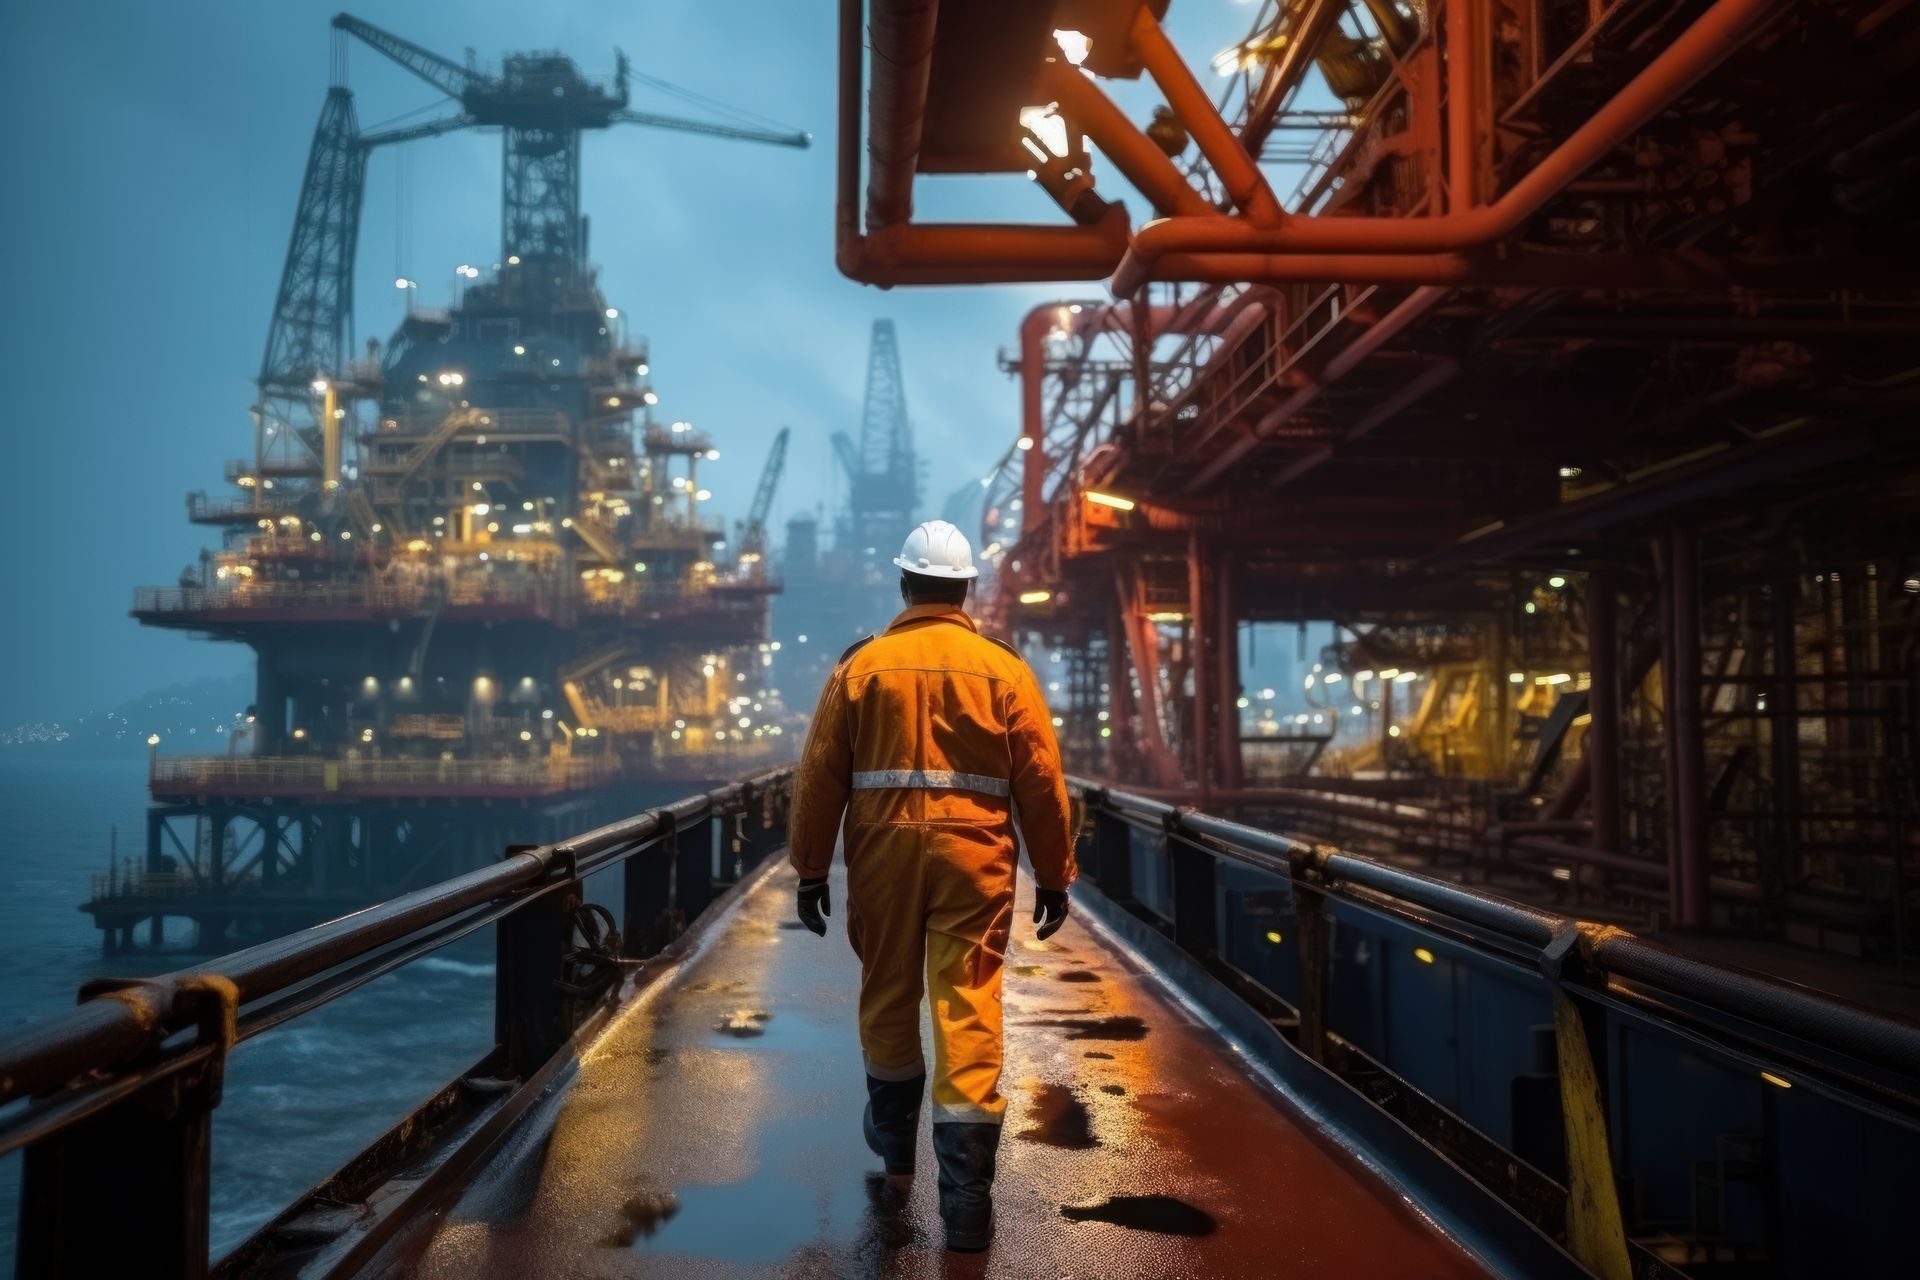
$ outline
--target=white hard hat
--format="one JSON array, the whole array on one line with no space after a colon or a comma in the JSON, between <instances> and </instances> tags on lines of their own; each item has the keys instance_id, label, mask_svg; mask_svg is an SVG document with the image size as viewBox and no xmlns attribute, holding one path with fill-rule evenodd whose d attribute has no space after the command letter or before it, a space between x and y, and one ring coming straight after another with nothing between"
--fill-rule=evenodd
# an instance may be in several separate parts
<instances>
[{"instance_id":1,"label":"white hard hat","mask_svg":"<svg viewBox=\"0 0 1920 1280\"><path fill-rule=\"evenodd\" d=\"M954 525L944 520L934 520L920 524L909 534L893 564L911 573L927 577L958 580L977 578L978 571L973 562L972 548L966 536Z\"/></svg>"}]
</instances>

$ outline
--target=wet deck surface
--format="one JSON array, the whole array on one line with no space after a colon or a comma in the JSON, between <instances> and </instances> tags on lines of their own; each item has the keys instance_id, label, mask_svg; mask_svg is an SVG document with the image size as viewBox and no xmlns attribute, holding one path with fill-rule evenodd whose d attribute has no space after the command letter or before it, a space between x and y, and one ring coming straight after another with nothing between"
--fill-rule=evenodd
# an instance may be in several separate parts
<instances>
[{"instance_id":1,"label":"wet deck surface","mask_svg":"<svg viewBox=\"0 0 1920 1280\"><path fill-rule=\"evenodd\" d=\"M996 1241L988 1255L950 1255L942 1249L930 1142L922 1131L919 1171L903 1200L890 1191L858 1132L864 1089L854 1029L856 967L838 914L825 941L791 923L792 872L783 867L756 885L670 981L623 1014L585 1056L572 1085L531 1114L483 1176L411 1254L405 1271L425 1276L1230 1276L1447 1277L1483 1274L1470 1258L1304 1121L1104 936L1076 917L1050 944L1034 943L1022 913L1006 981L1008 1120L996 1189Z\"/></svg>"}]
</instances>

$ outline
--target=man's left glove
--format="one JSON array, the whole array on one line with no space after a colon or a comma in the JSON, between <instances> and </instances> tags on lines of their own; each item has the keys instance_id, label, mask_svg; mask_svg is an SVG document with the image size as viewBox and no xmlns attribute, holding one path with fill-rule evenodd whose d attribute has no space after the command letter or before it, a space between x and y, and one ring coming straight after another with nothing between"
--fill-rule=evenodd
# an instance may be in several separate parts
<instances>
[{"instance_id":1,"label":"man's left glove","mask_svg":"<svg viewBox=\"0 0 1920 1280\"><path fill-rule=\"evenodd\" d=\"M1038 940L1047 940L1062 927L1069 913L1069 899L1067 891L1035 888L1035 905L1032 918L1037 927L1035 935Z\"/></svg>"},{"instance_id":2,"label":"man's left glove","mask_svg":"<svg viewBox=\"0 0 1920 1280\"><path fill-rule=\"evenodd\" d=\"M796 899L798 920L809 930L819 936L826 936L826 923L824 917L831 915L831 904L828 880L823 877L816 879L803 879L799 882Z\"/></svg>"}]
</instances>

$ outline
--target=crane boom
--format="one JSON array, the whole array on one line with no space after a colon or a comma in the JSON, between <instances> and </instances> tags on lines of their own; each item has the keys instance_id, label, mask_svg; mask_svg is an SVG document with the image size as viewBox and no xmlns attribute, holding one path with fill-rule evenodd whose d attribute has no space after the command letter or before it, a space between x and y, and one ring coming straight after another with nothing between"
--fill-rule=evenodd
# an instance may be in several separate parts
<instances>
[{"instance_id":1,"label":"crane boom","mask_svg":"<svg viewBox=\"0 0 1920 1280\"><path fill-rule=\"evenodd\" d=\"M765 555L766 523L775 493L783 474L791 429L784 426L776 436L764 465L749 512L741 541L744 552Z\"/></svg>"},{"instance_id":2,"label":"crane boom","mask_svg":"<svg viewBox=\"0 0 1920 1280\"><path fill-rule=\"evenodd\" d=\"M330 89L314 133L304 174L296 217L281 278L260 375L262 390L303 391L313 378L337 372L345 362L352 293L352 276L366 165L351 94L342 87Z\"/></svg>"},{"instance_id":3,"label":"crane boom","mask_svg":"<svg viewBox=\"0 0 1920 1280\"><path fill-rule=\"evenodd\" d=\"M615 111L612 118L615 122L636 124L665 129L801 149L809 148L812 134L802 131L786 132L713 122L627 109Z\"/></svg>"},{"instance_id":4,"label":"crane boom","mask_svg":"<svg viewBox=\"0 0 1920 1280\"><path fill-rule=\"evenodd\" d=\"M481 78L470 69L342 11L334 17L331 24L335 29L353 36L448 95L460 99L481 82Z\"/></svg>"}]
</instances>

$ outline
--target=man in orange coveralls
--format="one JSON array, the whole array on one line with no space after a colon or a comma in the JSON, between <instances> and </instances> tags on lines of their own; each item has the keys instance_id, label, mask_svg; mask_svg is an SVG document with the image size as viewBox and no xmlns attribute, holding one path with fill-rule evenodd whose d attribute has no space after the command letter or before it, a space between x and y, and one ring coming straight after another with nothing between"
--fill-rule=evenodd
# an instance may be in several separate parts
<instances>
[{"instance_id":1,"label":"man in orange coveralls","mask_svg":"<svg viewBox=\"0 0 1920 1280\"><path fill-rule=\"evenodd\" d=\"M984 1250L991 1240L991 1184L1005 1102L998 1088L1002 1062L1002 967L1011 927L1016 861L1016 813L1036 879L1035 936L1045 940L1063 924L1076 868L1069 801L1050 715L1032 671L1010 644L981 636L962 607L976 570L965 535L944 520L916 527L897 558L905 607L884 633L850 647L828 679L795 777L789 835L791 861L801 878L797 906L801 923L823 937L830 908L827 878L844 813L850 941L862 964L859 1019L869 1098L864 1124L866 1140L892 1175L911 1175L926 1073L919 1036L923 966L934 1026L933 1129L941 1209L949 1249Z\"/></svg>"}]
</instances>

